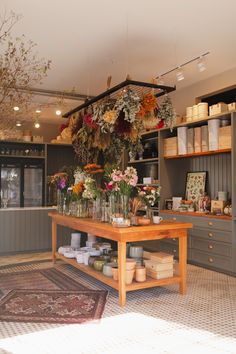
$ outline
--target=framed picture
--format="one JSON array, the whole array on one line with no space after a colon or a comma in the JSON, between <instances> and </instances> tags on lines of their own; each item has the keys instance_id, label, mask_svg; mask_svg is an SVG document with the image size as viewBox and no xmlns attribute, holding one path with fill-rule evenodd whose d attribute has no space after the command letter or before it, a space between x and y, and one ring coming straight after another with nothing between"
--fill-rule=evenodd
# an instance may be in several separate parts
<instances>
[{"instance_id":1,"label":"framed picture","mask_svg":"<svg viewBox=\"0 0 236 354\"><path fill-rule=\"evenodd\" d=\"M185 199L187 200L191 200L194 202L198 202L199 197L203 195L205 191L206 183L207 172L205 171L201 171L203 172L188 172L187 175L186 182L185 195Z\"/></svg>"}]
</instances>

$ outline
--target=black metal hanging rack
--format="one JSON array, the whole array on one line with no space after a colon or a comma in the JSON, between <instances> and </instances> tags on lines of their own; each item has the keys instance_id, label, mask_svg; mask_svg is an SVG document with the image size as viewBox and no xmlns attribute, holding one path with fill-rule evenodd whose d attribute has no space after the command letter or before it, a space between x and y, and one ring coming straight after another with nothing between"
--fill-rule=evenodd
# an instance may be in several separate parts
<instances>
[{"instance_id":1,"label":"black metal hanging rack","mask_svg":"<svg viewBox=\"0 0 236 354\"><path fill-rule=\"evenodd\" d=\"M165 94L176 90L176 86L170 86L160 85L152 83L142 82L128 79L124 81L113 87L94 97L93 98L86 101L82 104L70 111L64 114L63 117L66 118L75 113L90 106L100 100L108 96L115 99L115 94L122 89L123 89L128 86L128 87L132 88L139 94L145 94L148 89L154 89L154 94L157 98Z\"/></svg>"}]
</instances>

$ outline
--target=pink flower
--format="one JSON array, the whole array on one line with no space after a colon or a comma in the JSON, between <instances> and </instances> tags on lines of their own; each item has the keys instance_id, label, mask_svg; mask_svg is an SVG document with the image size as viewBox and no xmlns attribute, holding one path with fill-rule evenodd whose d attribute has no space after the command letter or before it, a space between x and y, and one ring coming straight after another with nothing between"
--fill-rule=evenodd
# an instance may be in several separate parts
<instances>
[{"instance_id":1,"label":"pink flower","mask_svg":"<svg viewBox=\"0 0 236 354\"><path fill-rule=\"evenodd\" d=\"M129 183L130 185L135 187L137 183L138 179L138 177L136 176L132 176L134 177L130 179Z\"/></svg>"},{"instance_id":2,"label":"pink flower","mask_svg":"<svg viewBox=\"0 0 236 354\"><path fill-rule=\"evenodd\" d=\"M112 190L113 188L113 181L111 181L107 184L106 185L106 189L108 190Z\"/></svg>"}]
</instances>

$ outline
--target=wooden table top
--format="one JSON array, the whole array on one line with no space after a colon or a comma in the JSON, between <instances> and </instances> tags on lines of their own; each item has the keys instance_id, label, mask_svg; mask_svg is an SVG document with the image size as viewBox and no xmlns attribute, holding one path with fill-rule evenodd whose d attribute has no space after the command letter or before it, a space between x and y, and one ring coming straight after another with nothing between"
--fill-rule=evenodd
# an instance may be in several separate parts
<instances>
[{"instance_id":1,"label":"wooden table top","mask_svg":"<svg viewBox=\"0 0 236 354\"><path fill-rule=\"evenodd\" d=\"M78 230L84 232L88 232L98 236L102 237L116 241L124 241L128 242L149 240L166 238L177 237L181 236L181 230L185 230L193 227L192 223L180 222L169 220L164 220L159 224L153 224L145 226L135 226L123 228L118 228L114 227L110 224L97 221L90 218L79 218L70 216L66 216L55 212L49 212L48 215L58 224L69 227L73 229Z\"/></svg>"}]
</instances>

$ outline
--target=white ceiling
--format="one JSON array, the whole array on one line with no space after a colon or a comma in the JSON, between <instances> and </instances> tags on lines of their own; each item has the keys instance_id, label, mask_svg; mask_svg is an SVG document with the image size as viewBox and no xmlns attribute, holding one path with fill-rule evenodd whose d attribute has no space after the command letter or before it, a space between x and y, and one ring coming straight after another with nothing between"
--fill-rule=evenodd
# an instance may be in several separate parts
<instances>
[{"instance_id":1,"label":"white ceiling","mask_svg":"<svg viewBox=\"0 0 236 354\"><path fill-rule=\"evenodd\" d=\"M105 0L66 0L1 0L0 10L8 9L23 15L21 21L14 26L14 34L19 35L24 33L26 37L37 43L37 49L39 56L52 60L52 67L47 78L41 87L54 90L70 90L74 88L76 92L91 95L95 95L105 90L107 77L112 74L112 86L124 80L128 72L134 80L149 81L154 77L195 57L209 50L210 54L207 58L207 70L199 75L195 64L191 64L186 68L184 81L178 83L177 89L187 86L236 66L236 48L234 41L236 32L235 25L236 1L232 0L217 1L213 0ZM174 75L167 75L166 83L175 85L176 81ZM78 102L70 102L68 108L78 105Z\"/></svg>"}]
</instances>

